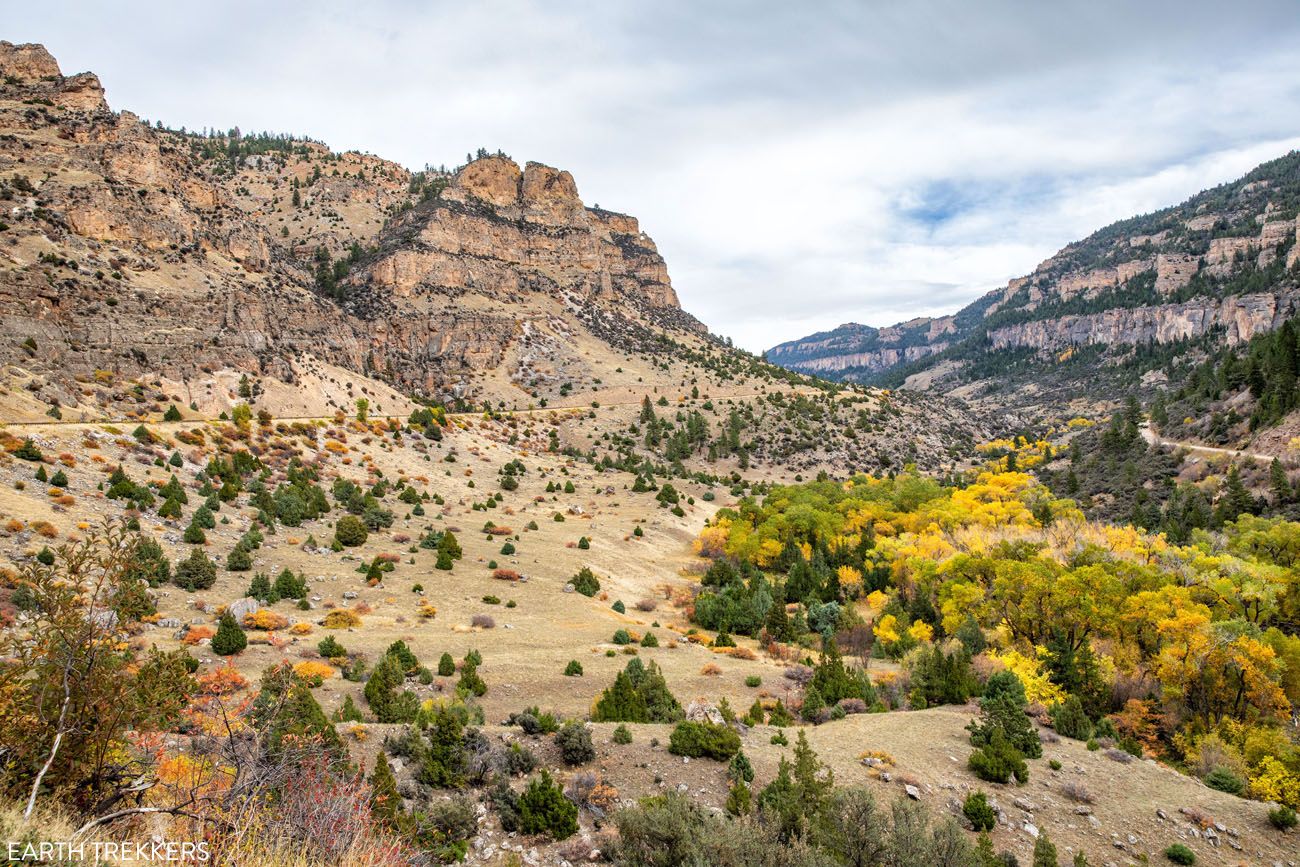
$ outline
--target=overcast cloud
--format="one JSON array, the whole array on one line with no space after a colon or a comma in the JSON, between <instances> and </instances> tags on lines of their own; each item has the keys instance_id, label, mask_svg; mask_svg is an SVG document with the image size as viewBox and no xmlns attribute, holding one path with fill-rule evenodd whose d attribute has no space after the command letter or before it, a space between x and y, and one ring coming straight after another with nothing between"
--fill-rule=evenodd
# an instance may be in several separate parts
<instances>
[{"instance_id":1,"label":"overcast cloud","mask_svg":"<svg viewBox=\"0 0 1300 867\"><path fill-rule=\"evenodd\" d=\"M585 201L634 214L658 243L686 309L753 351L848 321L884 325L915 316L950 312L1108 222L1176 202L1300 145L1300 15L1294 2L938 2L617 2L245 2L0 2L0 38L46 43L67 73L95 70L106 83L110 105L176 126L288 131L394 159L410 167L457 163L480 146L572 170Z\"/></svg>"}]
</instances>

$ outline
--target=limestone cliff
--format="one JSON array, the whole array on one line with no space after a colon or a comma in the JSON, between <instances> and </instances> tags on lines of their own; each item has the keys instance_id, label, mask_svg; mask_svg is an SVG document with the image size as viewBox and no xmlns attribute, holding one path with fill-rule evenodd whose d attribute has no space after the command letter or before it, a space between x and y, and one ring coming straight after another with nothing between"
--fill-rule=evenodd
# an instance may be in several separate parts
<instances>
[{"instance_id":1,"label":"limestone cliff","mask_svg":"<svg viewBox=\"0 0 1300 867\"><path fill-rule=\"evenodd\" d=\"M65 76L44 47L0 42L0 319L5 333L0 359L73 377L99 369L160 374L179 381L228 368L291 379L296 360L309 356L363 375L378 375L400 390L435 397L516 390L543 394L580 362L584 341L600 341L615 351L657 351L659 334L694 341L707 337L701 324L680 309L663 258L632 216L584 207L570 173L532 162L522 169L505 156L484 156L456 170L415 172L365 153L334 153L321 143L301 138L166 130L109 108L97 78L89 74Z\"/></svg>"},{"instance_id":2,"label":"limestone cliff","mask_svg":"<svg viewBox=\"0 0 1300 867\"><path fill-rule=\"evenodd\" d=\"M917 320L882 329L852 324L773 347L766 357L792 369L843 379L901 384L914 373L912 382L968 394L973 381L1004 382L984 389L1015 403L1015 390L1038 396L1046 379L1061 380L1059 364L1089 347L1089 364L1070 374L1080 387L1103 379L1107 369L1134 364L1132 349L1145 346L1187 346L1190 350L1240 342L1277 327L1300 308L1300 153L1293 153L1255 169L1241 180L1203 192L1178 206L1117 223L1061 250L1030 273L987 295L950 317Z\"/></svg>"}]
</instances>

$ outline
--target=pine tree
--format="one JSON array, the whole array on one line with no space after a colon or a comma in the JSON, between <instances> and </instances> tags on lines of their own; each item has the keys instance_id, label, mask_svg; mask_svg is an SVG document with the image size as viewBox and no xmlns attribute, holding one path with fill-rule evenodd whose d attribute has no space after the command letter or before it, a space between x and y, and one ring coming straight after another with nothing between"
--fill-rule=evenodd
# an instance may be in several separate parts
<instances>
[{"instance_id":1,"label":"pine tree","mask_svg":"<svg viewBox=\"0 0 1300 867\"><path fill-rule=\"evenodd\" d=\"M440 563L442 554L446 553L451 560L461 559L463 552L454 534L449 530L444 531L438 543L437 550L440 556Z\"/></svg>"},{"instance_id":2,"label":"pine tree","mask_svg":"<svg viewBox=\"0 0 1300 867\"><path fill-rule=\"evenodd\" d=\"M370 802L371 812L375 819L386 825L391 825L403 811L402 800L398 791L396 782L384 752L381 748L376 761L374 769L369 781L371 790Z\"/></svg>"},{"instance_id":3,"label":"pine tree","mask_svg":"<svg viewBox=\"0 0 1300 867\"><path fill-rule=\"evenodd\" d=\"M577 806L565 797L562 788L553 781L548 771L543 770L539 776L532 779L519 800L520 830L526 834L546 834L557 840L565 839L578 831Z\"/></svg>"},{"instance_id":4,"label":"pine tree","mask_svg":"<svg viewBox=\"0 0 1300 867\"><path fill-rule=\"evenodd\" d=\"M732 758L728 766L728 778L734 782L749 783L754 780L754 771L752 765L742 750L737 752Z\"/></svg>"},{"instance_id":5,"label":"pine tree","mask_svg":"<svg viewBox=\"0 0 1300 867\"><path fill-rule=\"evenodd\" d=\"M487 684L477 672L477 664L468 658L462 663L461 676L457 684L457 691L463 694L481 697L487 693Z\"/></svg>"},{"instance_id":6,"label":"pine tree","mask_svg":"<svg viewBox=\"0 0 1300 867\"><path fill-rule=\"evenodd\" d=\"M462 723L457 715L443 703L436 707L428 730L429 748L417 773L419 781L438 788L451 789L461 788L465 783L466 761Z\"/></svg>"},{"instance_id":7,"label":"pine tree","mask_svg":"<svg viewBox=\"0 0 1300 867\"><path fill-rule=\"evenodd\" d=\"M790 641L793 637L790 621L785 605L785 597L779 586L772 604L765 619L764 626L770 638L777 641Z\"/></svg>"},{"instance_id":8,"label":"pine tree","mask_svg":"<svg viewBox=\"0 0 1300 867\"><path fill-rule=\"evenodd\" d=\"M348 752L334 726L328 719L306 683L295 675L291 666L285 663L266 670L263 675L261 688L253 704L252 717L255 724L266 732L267 751L272 757L277 756L293 742L308 738L318 739L333 758L336 767L346 768Z\"/></svg>"},{"instance_id":9,"label":"pine tree","mask_svg":"<svg viewBox=\"0 0 1300 867\"><path fill-rule=\"evenodd\" d=\"M1033 867L1059 867L1057 848L1050 841L1046 833L1042 833L1036 840L1033 851Z\"/></svg>"},{"instance_id":10,"label":"pine tree","mask_svg":"<svg viewBox=\"0 0 1300 867\"><path fill-rule=\"evenodd\" d=\"M810 684L805 691L801 713L803 720L811 722L819 722L820 715L826 708L826 704L819 690Z\"/></svg>"},{"instance_id":11,"label":"pine tree","mask_svg":"<svg viewBox=\"0 0 1300 867\"><path fill-rule=\"evenodd\" d=\"M794 724L794 718L779 698L776 704L770 713L768 719L769 724L776 727L784 727Z\"/></svg>"},{"instance_id":12,"label":"pine tree","mask_svg":"<svg viewBox=\"0 0 1300 867\"><path fill-rule=\"evenodd\" d=\"M1295 492L1290 482L1285 469L1277 458L1273 458L1270 467L1270 486L1273 498L1273 505L1279 508L1292 502Z\"/></svg>"},{"instance_id":13,"label":"pine tree","mask_svg":"<svg viewBox=\"0 0 1300 867\"><path fill-rule=\"evenodd\" d=\"M380 723L390 723L408 722L413 720L418 710L418 701L415 695L404 689L405 675L401 662L394 657L385 655L375 667L365 685L364 694L368 704Z\"/></svg>"},{"instance_id":14,"label":"pine tree","mask_svg":"<svg viewBox=\"0 0 1300 867\"><path fill-rule=\"evenodd\" d=\"M815 816L820 814L834 788L834 780L833 771L819 760L808 742L805 731L800 729L793 752L795 758L793 772L793 779L800 792L800 797L809 815Z\"/></svg>"},{"instance_id":15,"label":"pine tree","mask_svg":"<svg viewBox=\"0 0 1300 867\"><path fill-rule=\"evenodd\" d=\"M750 787L744 781L738 781L733 783L728 792L727 798L724 806L727 813L732 816L737 817L748 815L752 809L752 799Z\"/></svg>"},{"instance_id":16,"label":"pine tree","mask_svg":"<svg viewBox=\"0 0 1300 867\"><path fill-rule=\"evenodd\" d=\"M347 695L343 704L336 712L335 717L335 721L340 722L363 722L364 719L360 711L357 707L351 695Z\"/></svg>"},{"instance_id":17,"label":"pine tree","mask_svg":"<svg viewBox=\"0 0 1300 867\"><path fill-rule=\"evenodd\" d=\"M248 638L231 613L225 613L220 618L217 631L211 641L211 649L216 655L227 656L236 654L246 649Z\"/></svg>"},{"instance_id":18,"label":"pine tree","mask_svg":"<svg viewBox=\"0 0 1300 867\"><path fill-rule=\"evenodd\" d=\"M606 721L643 723L650 721L644 699L634 687L631 679L625 670L618 673L613 684L603 692L601 697L597 702L592 714L593 721L602 722Z\"/></svg>"}]
</instances>

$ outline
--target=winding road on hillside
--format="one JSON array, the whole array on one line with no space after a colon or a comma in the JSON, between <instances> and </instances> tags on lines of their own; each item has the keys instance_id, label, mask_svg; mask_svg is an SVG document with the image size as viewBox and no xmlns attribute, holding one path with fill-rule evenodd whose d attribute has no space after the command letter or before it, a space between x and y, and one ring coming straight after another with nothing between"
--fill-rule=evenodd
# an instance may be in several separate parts
<instances>
[{"instance_id":1,"label":"winding road on hillside","mask_svg":"<svg viewBox=\"0 0 1300 867\"><path fill-rule=\"evenodd\" d=\"M1153 445L1162 445L1206 455L1221 455L1271 463L1275 456L1256 452L1213 447L1190 442L1167 439L1163 437L1151 427L1149 422L1144 422L1139 429L1140 434L1147 443Z\"/></svg>"}]
</instances>

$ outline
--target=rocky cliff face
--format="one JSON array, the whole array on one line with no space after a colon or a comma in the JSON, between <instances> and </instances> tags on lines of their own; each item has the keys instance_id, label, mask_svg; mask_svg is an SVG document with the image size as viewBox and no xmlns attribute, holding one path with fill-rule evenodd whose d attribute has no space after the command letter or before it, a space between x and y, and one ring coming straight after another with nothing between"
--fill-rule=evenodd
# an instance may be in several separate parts
<instances>
[{"instance_id":1,"label":"rocky cliff face","mask_svg":"<svg viewBox=\"0 0 1300 867\"><path fill-rule=\"evenodd\" d=\"M1275 329L1300 307L1300 290L1287 285L1274 292L1230 296L1222 299L1200 298L1180 304L1109 309L1095 314L1073 315L1030 321L990 330L987 338L992 349L1021 348L1048 350L1072 346L1107 345L1165 344L1202 337L1217 329L1221 329L1223 341L1230 344L1241 343L1260 333Z\"/></svg>"},{"instance_id":2,"label":"rocky cliff face","mask_svg":"<svg viewBox=\"0 0 1300 867\"><path fill-rule=\"evenodd\" d=\"M955 329L953 316L935 319L919 319L882 329L848 323L833 330L779 345L765 353L771 363L831 378L850 378L865 377L916 361L946 348Z\"/></svg>"},{"instance_id":3,"label":"rocky cliff face","mask_svg":"<svg viewBox=\"0 0 1300 867\"><path fill-rule=\"evenodd\" d=\"M178 132L153 127L128 112L110 112L97 78L89 74L65 76L42 46L0 43L0 314L5 334L0 359L48 371L85 376L97 369L164 374L179 381L228 368L289 379L297 359L310 356L361 374L382 375L401 390L439 397L476 393L488 382L497 394L517 387L542 392L589 339L621 349L653 347L659 333L698 341L704 328L679 307L663 259L632 217L584 207L570 173L532 162L523 169L504 156L479 158L454 173L411 173L396 164L362 153L337 154L310 140Z\"/></svg>"},{"instance_id":4,"label":"rocky cliff face","mask_svg":"<svg viewBox=\"0 0 1300 867\"><path fill-rule=\"evenodd\" d=\"M766 354L771 361L794 369L848 380L902 382L907 374L941 371L915 379L946 390L963 389L975 378L998 378L997 353L1032 351L1038 367L1017 355L1017 374L1033 392L1035 376L1054 376L1057 361L1079 347L1101 347L1101 364L1130 364L1131 347L1189 342L1235 344L1276 327L1300 308L1300 154L1294 153L1261 166L1237 182L1206 191L1178 206L1110 226L1058 252L1031 272L949 317L916 320L881 330L852 324L775 347Z\"/></svg>"}]
</instances>

